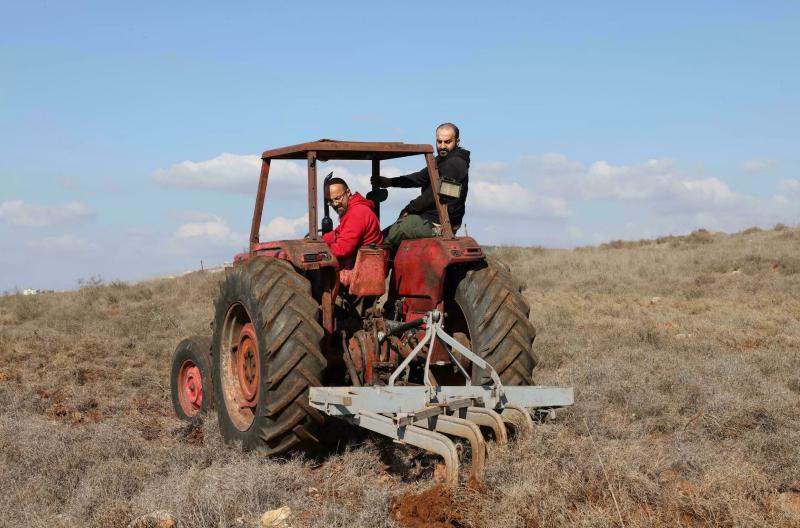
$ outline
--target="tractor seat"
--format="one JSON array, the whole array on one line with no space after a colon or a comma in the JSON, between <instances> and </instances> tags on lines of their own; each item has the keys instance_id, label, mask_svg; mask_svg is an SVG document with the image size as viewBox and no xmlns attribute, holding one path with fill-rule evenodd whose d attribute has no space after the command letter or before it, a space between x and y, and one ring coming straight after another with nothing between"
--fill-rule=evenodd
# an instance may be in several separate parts
<instances>
[{"instance_id":1,"label":"tractor seat","mask_svg":"<svg viewBox=\"0 0 800 528\"><path fill-rule=\"evenodd\" d=\"M366 198L372 201L377 205L384 201L388 198L388 191L384 188L380 188L378 189L374 189L370 191L366 194Z\"/></svg>"},{"instance_id":2,"label":"tractor seat","mask_svg":"<svg viewBox=\"0 0 800 528\"><path fill-rule=\"evenodd\" d=\"M387 248L382 245L371 244L360 248L357 253L355 264L351 270L339 270L339 280L342 285L348 288L350 294L358 297L377 296L383 295L386 290L386 277L388 270L388 262L389 252Z\"/></svg>"}]
</instances>

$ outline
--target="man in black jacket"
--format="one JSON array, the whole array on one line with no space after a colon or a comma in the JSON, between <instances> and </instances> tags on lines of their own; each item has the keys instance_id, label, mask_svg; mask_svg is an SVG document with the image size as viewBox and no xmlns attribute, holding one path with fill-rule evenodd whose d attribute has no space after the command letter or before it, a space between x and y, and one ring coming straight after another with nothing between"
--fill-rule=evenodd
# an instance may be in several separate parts
<instances>
[{"instance_id":1,"label":"man in black jacket","mask_svg":"<svg viewBox=\"0 0 800 528\"><path fill-rule=\"evenodd\" d=\"M378 176L371 178L371 184L380 187L399 187L404 188L421 187L421 194L404 208L397 221L384 231L384 242L396 247L403 239L432 237L438 232L440 220L436 208L427 167L415 173L393 178ZM461 225L465 210L465 204L468 188L468 171L470 159L470 151L460 148L459 128L451 123L443 123L436 128L436 143L438 156L435 158L440 178L455 181L461 184L460 196L447 204L449 218L454 233Z\"/></svg>"}]
</instances>

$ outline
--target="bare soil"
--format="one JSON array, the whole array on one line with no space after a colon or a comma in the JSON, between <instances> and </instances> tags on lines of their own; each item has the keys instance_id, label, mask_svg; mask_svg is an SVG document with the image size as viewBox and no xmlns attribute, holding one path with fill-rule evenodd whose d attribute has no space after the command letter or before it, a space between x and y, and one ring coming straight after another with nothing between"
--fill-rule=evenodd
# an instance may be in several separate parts
<instances>
[{"instance_id":1,"label":"bare soil","mask_svg":"<svg viewBox=\"0 0 800 528\"><path fill-rule=\"evenodd\" d=\"M322 456L266 460L223 445L214 416L192 426L173 417L169 388L169 358L182 337L207 333L220 274L205 272L132 285L91 280L74 292L0 298L0 526L63 527L123 527L139 516L155 510L170 511L184 527L256 526L262 512L283 506L292 508L291 527L450 526L454 527L625 526L800 527L800 229L777 226L772 230L752 229L732 235L699 231L687 236L635 242L617 241L600 247L571 250L492 248L523 282L537 334L535 346L541 362L534 379L540 384L575 386L577 405L560 413L556 421L539 424L533 438L503 446L490 445L485 490L445 490L434 483L436 459L338 424L325 433L332 452Z\"/></svg>"},{"instance_id":2,"label":"bare soil","mask_svg":"<svg viewBox=\"0 0 800 528\"><path fill-rule=\"evenodd\" d=\"M436 484L420 493L405 492L392 500L391 517L402 525L409 528L422 528L426 527L439 528L458 528L464 526L461 509L453 497L453 491L440 484Z\"/></svg>"}]
</instances>

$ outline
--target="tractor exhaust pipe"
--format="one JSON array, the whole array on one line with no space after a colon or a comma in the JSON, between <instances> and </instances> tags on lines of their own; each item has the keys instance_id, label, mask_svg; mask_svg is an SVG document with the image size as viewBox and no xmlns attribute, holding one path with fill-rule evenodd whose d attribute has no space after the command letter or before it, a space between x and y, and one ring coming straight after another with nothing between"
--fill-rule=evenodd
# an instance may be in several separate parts
<instances>
[{"instance_id":1,"label":"tractor exhaust pipe","mask_svg":"<svg viewBox=\"0 0 800 528\"><path fill-rule=\"evenodd\" d=\"M329 232L333 230L333 223L329 213L330 206L328 201L327 196L329 196L328 190L329 182L332 178L334 173L330 172L324 179L323 201L324 203L324 216L321 222L321 233L324 234Z\"/></svg>"}]
</instances>

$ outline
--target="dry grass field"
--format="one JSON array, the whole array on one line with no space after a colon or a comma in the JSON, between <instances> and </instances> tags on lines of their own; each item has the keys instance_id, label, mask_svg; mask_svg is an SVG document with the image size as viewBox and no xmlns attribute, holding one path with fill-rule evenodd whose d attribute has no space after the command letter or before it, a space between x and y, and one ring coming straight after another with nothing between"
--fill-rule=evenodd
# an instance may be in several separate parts
<instances>
[{"instance_id":1,"label":"dry grass field","mask_svg":"<svg viewBox=\"0 0 800 528\"><path fill-rule=\"evenodd\" d=\"M169 395L169 360L175 346L185 335L209 333L212 303L221 274L201 273L131 285L90 281L76 292L0 297L0 525L35 527L125 527L135 517L158 509L172 512L182 527L257 526L262 511L290 506L292 527L371 527L375 526L506 527L592 526L661 527L685 526L800 527L800 229L777 226L772 230L752 229L733 235L698 232L685 236L570 250L493 248L525 284L538 334L535 345L541 360L537 383L575 386L577 405L560 413L557 420L539 425L534 439L491 447L485 491L427 492L437 507L423 523L407 505L432 485L431 469L408 449L341 428L331 430L333 453L320 459L265 460L223 446L213 416L194 429L174 418Z\"/></svg>"}]
</instances>

